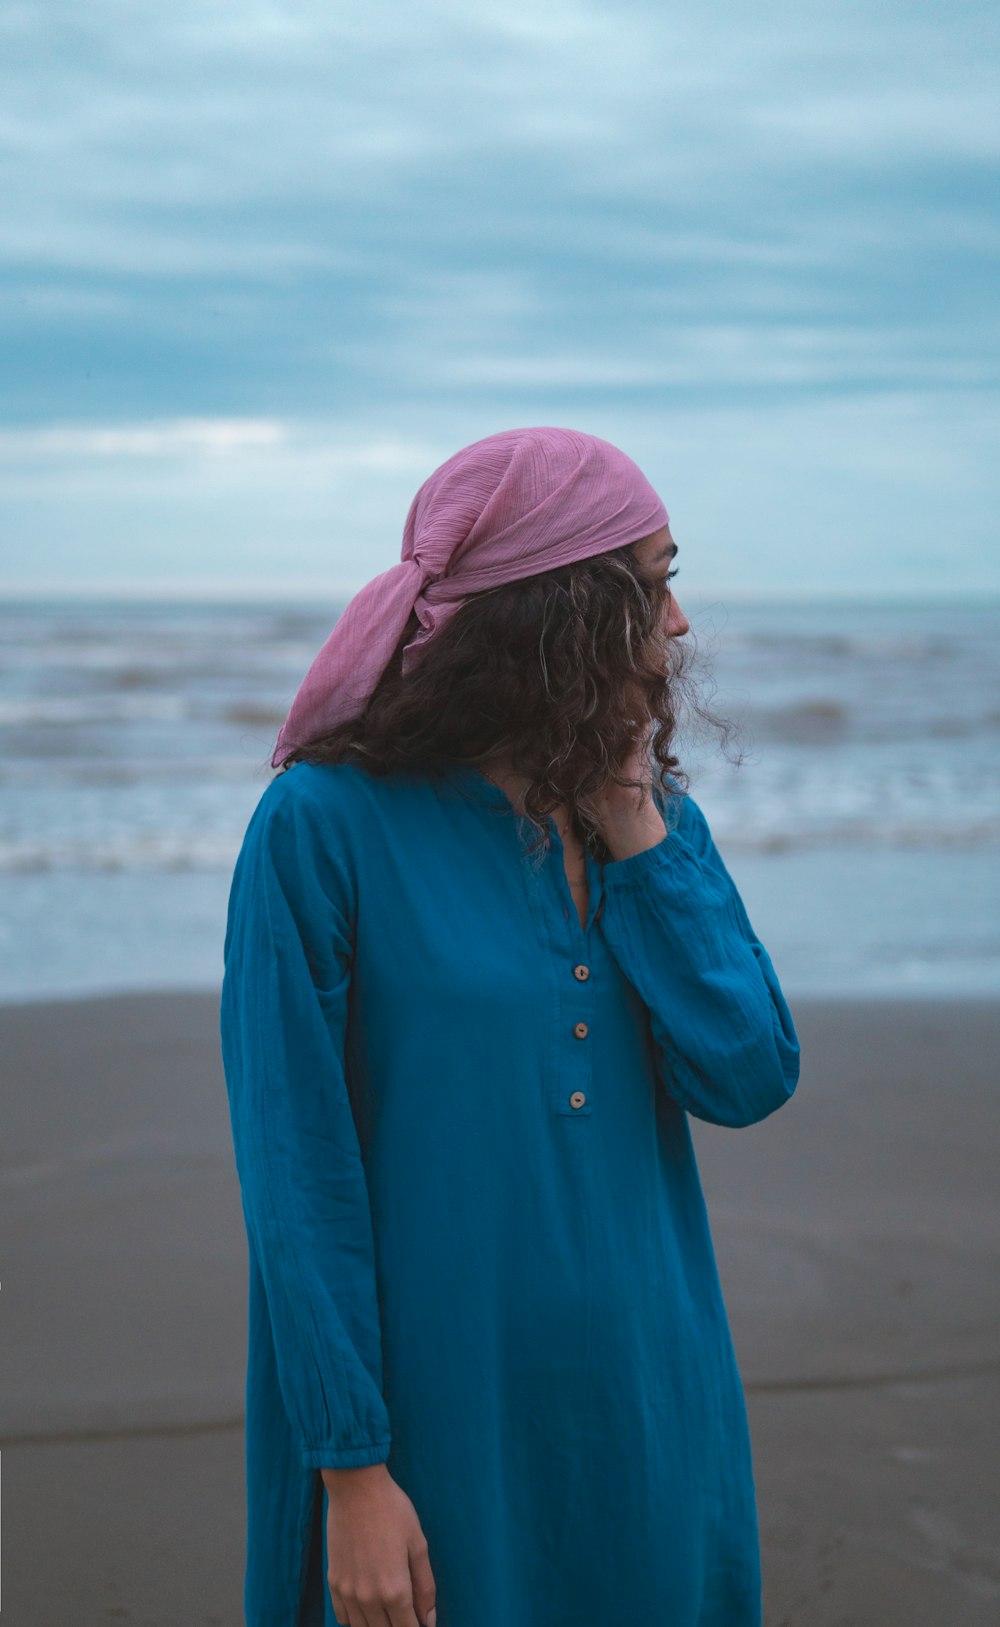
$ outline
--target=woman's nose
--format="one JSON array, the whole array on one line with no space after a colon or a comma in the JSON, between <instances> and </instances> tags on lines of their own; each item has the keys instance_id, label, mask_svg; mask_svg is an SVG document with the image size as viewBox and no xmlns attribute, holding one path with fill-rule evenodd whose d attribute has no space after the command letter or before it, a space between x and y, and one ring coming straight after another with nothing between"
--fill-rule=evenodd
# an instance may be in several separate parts
<instances>
[{"instance_id":1,"label":"woman's nose","mask_svg":"<svg viewBox=\"0 0 1000 1627\"><path fill-rule=\"evenodd\" d=\"M675 597L671 594L666 628L668 636L681 636L689 630L690 624Z\"/></svg>"}]
</instances>

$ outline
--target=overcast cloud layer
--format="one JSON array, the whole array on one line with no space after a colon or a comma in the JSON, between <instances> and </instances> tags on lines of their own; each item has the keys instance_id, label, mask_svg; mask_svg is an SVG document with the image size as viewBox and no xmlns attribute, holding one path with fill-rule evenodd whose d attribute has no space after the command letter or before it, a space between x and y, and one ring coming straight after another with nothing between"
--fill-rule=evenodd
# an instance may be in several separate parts
<instances>
[{"instance_id":1,"label":"overcast cloud layer","mask_svg":"<svg viewBox=\"0 0 1000 1627\"><path fill-rule=\"evenodd\" d=\"M462 443L519 423L566 423L611 437L636 456L663 495L683 554L679 594L997 590L1000 73L992 5L770 4L763 15L740 5L587 4L577 0L359 5L171 0L170 6L9 2L0 15L4 389L0 398L0 483L6 587L188 585L235 591L349 591L397 559L405 509L420 479Z\"/></svg>"}]
</instances>

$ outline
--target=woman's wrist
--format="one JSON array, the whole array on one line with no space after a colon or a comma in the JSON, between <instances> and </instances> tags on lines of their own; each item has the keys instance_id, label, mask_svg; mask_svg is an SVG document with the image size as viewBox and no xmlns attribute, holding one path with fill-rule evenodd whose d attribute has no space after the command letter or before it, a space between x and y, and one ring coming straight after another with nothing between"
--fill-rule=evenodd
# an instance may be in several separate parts
<instances>
[{"instance_id":1,"label":"woman's wrist","mask_svg":"<svg viewBox=\"0 0 1000 1627\"><path fill-rule=\"evenodd\" d=\"M655 806L650 804L640 813L618 819L612 818L604 820L602 833L613 862L630 858L659 844L667 835L665 823Z\"/></svg>"},{"instance_id":2,"label":"woman's wrist","mask_svg":"<svg viewBox=\"0 0 1000 1627\"><path fill-rule=\"evenodd\" d=\"M341 1491L346 1487L358 1488L374 1483L384 1475L388 1474L387 1465L383 1462L349 1468L320 1468L324 1485L328 1493Z\"/></svg>"}]
</instances>

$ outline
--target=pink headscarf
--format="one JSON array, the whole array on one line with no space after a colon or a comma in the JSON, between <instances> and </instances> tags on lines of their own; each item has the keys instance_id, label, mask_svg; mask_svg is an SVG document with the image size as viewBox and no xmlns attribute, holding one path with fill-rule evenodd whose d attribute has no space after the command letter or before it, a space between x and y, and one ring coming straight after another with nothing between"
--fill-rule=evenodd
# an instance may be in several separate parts
<instances>
[{"instance_id":1,"label":"pink headscarf","mask_svg":"<svg viewBox=\"0 0 1000 1627\"><path fill-rule=\"evenodd\" d=\"M670 519L662 502L634 462L609 442L574 430L541 427L510 430L483 439L454 454L427 479L413 499L404 528L401 562L372 579L352 598L310 666L277 737L271 765L277 768L300 744L361 713L392 656L414 608L421 627L403 649L402 673L409 671L416 651L447 624L469 595L634 542L660 529Z\"/></svg>"}]
</instances>

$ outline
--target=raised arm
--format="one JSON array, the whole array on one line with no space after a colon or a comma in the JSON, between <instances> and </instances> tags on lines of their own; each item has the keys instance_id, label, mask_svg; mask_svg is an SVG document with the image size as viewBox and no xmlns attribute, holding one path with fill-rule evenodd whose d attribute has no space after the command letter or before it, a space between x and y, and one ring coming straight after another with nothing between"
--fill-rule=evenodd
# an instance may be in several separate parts
<instances>
[{"instance_id":1,"label":"raised arm","mask_svg":"<svg viewBox=\"0 0 1000 1627\"><path fill-rule=\"evenodd\" d=\"M604 866L605 899L601 917L602 931L619 965L648 1008L659 1073L665 1089L693 1116L722 1125L742 1127L763 1119L791 1097L799 1078L800 1047L793 1020L769 956L754 932L737 889L713 841L706 818L692 797L683 797L678 823L658 843ZM661 813L668 813L664 792L658 785L653 792Z\"/></svg>"},{"instance_id":2,"label":"raised arm","mask_svg":"<svg viewBox=\"0 0 1000 1627\"><path fill-rule=\"evenodd\" d=\"M281 1396L306 1467L340 1469L385 1462L390 1452L390 1424L381 1391L382 1361L370 1206L359 1142L345 1083L344 1050L352 948L350 889L323 812L305 781L292 770L269 783L251 818L233 875L225 943L221 1014L221 1040L238 1174L249 1243L263 1280Z\"/></svg>"}]
</instances>

